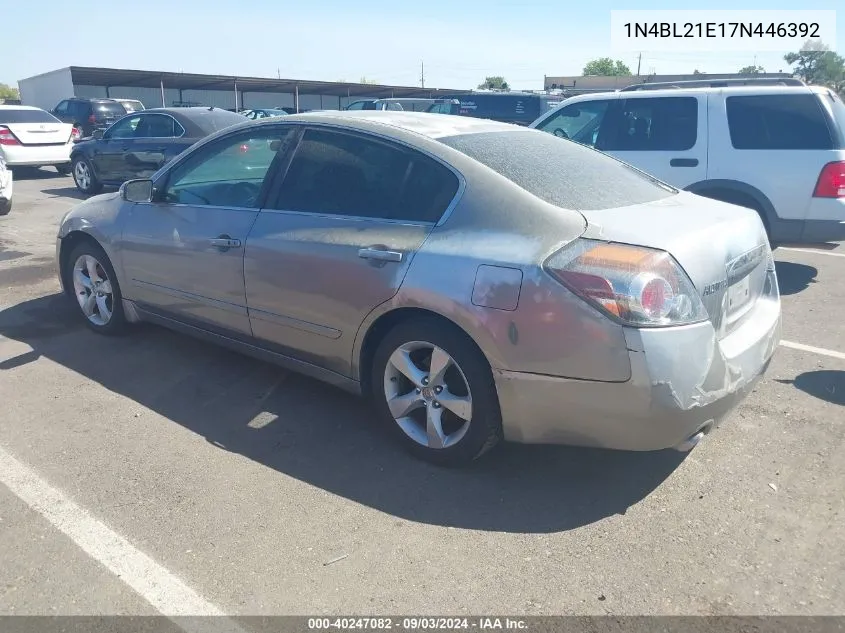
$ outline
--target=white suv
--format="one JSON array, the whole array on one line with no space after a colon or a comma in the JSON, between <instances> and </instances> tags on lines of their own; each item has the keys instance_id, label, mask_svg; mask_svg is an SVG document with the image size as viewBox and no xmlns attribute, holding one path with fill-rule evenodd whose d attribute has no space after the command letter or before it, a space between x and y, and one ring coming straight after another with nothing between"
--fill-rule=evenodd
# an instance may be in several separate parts
<instances>
[{"instance_id":1,"label":"white suv","mask_svg":"<svg viewBox=\"0 0 845 633\"><path fill-rule=\"evenodd\" d=\"M817 242L845 240L845 104L830 88L810 87L795 81L796 85L745 85L741 87L691 87L658 89L635 87L615 92L584 95L567 99L559 107L536 120L530 126L596 148L649 173L667 183L697 194L755 209L760 213L772 243Z\"/></svg>"}]
</instances>

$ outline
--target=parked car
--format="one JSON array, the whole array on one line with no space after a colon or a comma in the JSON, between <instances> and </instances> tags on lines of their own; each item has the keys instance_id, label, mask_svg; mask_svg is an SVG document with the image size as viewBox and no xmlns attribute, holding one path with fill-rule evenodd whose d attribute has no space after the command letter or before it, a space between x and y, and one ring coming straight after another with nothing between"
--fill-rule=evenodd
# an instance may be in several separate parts
<instances>
[{"instance_id":1,"label":"parked car","mask_svg":"<svg viewBox=\"0 0 845 633\"><path fill-rule=\"evenodd\" d=\"M779 341L781 313L777 279L763 224L753 211L679 191L597 151L524 127L466 118L402 112L322 112L245 123L202 140L150 179L125 182L118 196L94 198L76 207L60 223L57 254L61 283L86 324L97 333L115 333L134 320L159 323L289 367L373 398L379 418L412 452L436 462L463 463L478 457L501 439L523 442L555 442L635 450L690 449L742 399L765 369ZM251 142L262 150L239 168L232 160L233 150Z\"/></svg>"},{"instance_id":2,"label":"parked car","mask_svg":"<svg viewBox=\"0 0 845 633\"><path fill-rule=\"evenodd\" d=\"M385 98L381 99L373 99L359 100L352 102L345 107L344 110L387 110L424 112L440 100L426 98Z\"/></svg>"},{"instance_id":3,"label":"parked car","mask_svg":"<svg viewBox=\"0 0 845 633\"><path fill-rule=\"evenodd\" d=\"M165 164L200 139L221 129L244 121L242 116L225 110L213 108L156 108L125 115L104 132L97 131L95 137L75 144L70 155L73 177L78 189L87 194L96 194L105 186L114 186L133 178L149 177Z\"/></svg>"},{"instance_id":4,"label":"parked car","mask_svg":"<svg viewBox=\"0 0 845 633\"><path fill-rule=\"evenodd\" d=\"M599 149L646 171L672 185L703 196L754 209L763 220L772 243L817 242L845 239L845 106L839 96L829 88L799 85L765 85L772 82L747 80L743 86L701 87L680 82L669 88L649 85L647 89L577 96L566 100L561 106L532 123L532 127Z\"/></svg>"},{"instance_id":5,"label":"parked car","mask_svg":"<svg viewBox=\"0 0 845 633\"><path fill-rule=\"evenodd\" d=\"M13 196L13 175L11 170L7 169L3 155L0 153L0 216L4 216L11 212Z\"/></svg>"},{"instance_id":6,"label":"parked car","mask_svg":"<svg viewBox=\"0 0 845 633\"><path fill-rule=\"evenodd\" d=\"M141 101L133 99L115 98L116 101L122 105L127 113L131 113L137 111L141 111L146 109L144 105Z\"/></svg>"},{"instance_id":7,"label":"parked car","mask_svg":"<svg viewBox=\"0 0 845 633\"><path fill-rule=\"evenodd\" d=\"M8 168L27 167L54 166L62 175L70 172L70 155L74 140L79 137L79 130L70 124L63 123L44 110L30 106L16 105L12 106L0 105L0 154Z\"/></svg>"},{"instance_id":8,"label":"parked car","mask_svg":"<svg viewBox=\"0 0 845 633\"><path fill-rule=\"evenodd\" d=\"M288 112L278 109L250 109L241 111L241 114L248 119L254 120L272 117L287 116Z\"/></svg>"},{"instance_id":9,"label":"parked car","mask_svg":"<svg viewBox=\"0 0 845 633\"><path fill-rule=\"evenodd\" d=\"M562 102L562 97L558 95L512 92L473 92L453 95L449 98L436 100L426 111L430 113L449 114L490 119L498 121L528 126L543 114L556 107Z\"/></svg>"},{"instance_id":10,"label":"parked car","mask_svg":"<svg viewBox=\"0 0 845 633\"><path fill-rule=\"evenodd\" d=\"M70 123L80 131L82 137L90 137L96 129L104 129L126 114L124 106L112 99L98 99L80 98L76 97L60 101L50 113L63 122Z\"/></svg>"}]
</instances>

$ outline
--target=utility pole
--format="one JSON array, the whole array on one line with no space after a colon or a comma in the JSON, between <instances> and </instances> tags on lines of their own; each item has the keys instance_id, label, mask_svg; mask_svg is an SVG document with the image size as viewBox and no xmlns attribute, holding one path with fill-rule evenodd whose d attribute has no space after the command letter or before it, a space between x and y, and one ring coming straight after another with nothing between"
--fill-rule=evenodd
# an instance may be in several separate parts
<instances>
[{"instance_id":1,"label":"utility pole","mask_svg":"<svg viewBox=\"0 0 845 633\"><path fill-rule=\"evenodd\" d=\"M280 70L281 69L277 68L277 78L280 79Z\"/></svg>"},{"instance_id":2,"label":"utility pole","mask_svg":"<svg viewBox=\"0 0 845 633\"><path fill-rule=\"evenodd\" d=\"M640 71L642 58L642 54L640 51L638 58L637 72L637 76L641 75L640 74Z\"/></svg>"},{"instance_id":3,"label":"utility pole","mask_svg":"<svg viewBox=\"0 0 845 633\"><path fill-rule=\"evenodd\" d=\"M422 88L425 88L424 67L424 61L421 60L421 73L420 77L421 85Z\"/></svg>"}]
</instances>

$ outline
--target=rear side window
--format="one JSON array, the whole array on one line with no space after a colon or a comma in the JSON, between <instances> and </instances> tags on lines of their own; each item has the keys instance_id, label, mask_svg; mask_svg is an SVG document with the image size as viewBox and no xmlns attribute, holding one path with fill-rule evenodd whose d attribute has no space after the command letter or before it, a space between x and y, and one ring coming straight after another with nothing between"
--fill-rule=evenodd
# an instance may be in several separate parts
<instances>
[{"instance_id":1,"label":"rear side window","mask_svg":"<svg viewBox=\"0 0 845 633\"><path fill-rule=\"evenodd\" d=\"M55 123L59 122L57 118L43 110L37 109L30 110L28 109L2 109L0 112L0 124L31 123Z\"/></svg>"},{"instance_id":2,"label":"rear side window","mask_svg":"<svg viewBox=\"0 0 845 633\"><path fill-rule=\"evenodd\" d=\"M127 112L123 105L118 102L95 102L92 104L95 111L99 113L109 114L121 116L127 113Z\"/></svg>"},{"instance_id":3,"label":"rear side window","mask_svg":"<svg viewBox=\"0 0 845 633\"><path fill-rule=\"evenodd\" d=\"M611 157L574 142L561 139L538 130L523 130L510 132L490 132L446 137L438 140L485 165L537 197L551 204L564 208L578 210L596 210L621 207L651 202L676 194L676 190Z\"/></svg>"},{"instance_id":4,"label":"rear side window","mask_svg":"<svg viewBox=\"0 0 845 633\"><path fill-rule=\"evenodd\" d=\"M602 146L601 150L614 151L682 151L691 149L696 144L698 124L698 103L696 97L659 97L649 98L626 99L622 105L621 118L615 117L615 129Z\"/></svg>"},{"instance_id":5,"label":"rear side window","mask_svg":"<svg viewBox=\"0 0 845 633\"><path fill-rule=\"evenodd\" d=\"M297 149L284 180L276 208L286 210L399 220L437 222L458 190L458 179L449 169L421 154L353 135L313 129L307 130Z\"/></svg>"},{"instance_id":6,"label":"rear side window","mask_svg":"<svg viewBox=\"0 0 845 633\"><path fill-rule=\"evenodd\" d=\"M811 94L777 94L775 95L731 96L726 98L726 107L731 141L734 148L742 150L809 150L832 149L834 145L826 119L817 98Z\"/></svg>"}]
</instances>

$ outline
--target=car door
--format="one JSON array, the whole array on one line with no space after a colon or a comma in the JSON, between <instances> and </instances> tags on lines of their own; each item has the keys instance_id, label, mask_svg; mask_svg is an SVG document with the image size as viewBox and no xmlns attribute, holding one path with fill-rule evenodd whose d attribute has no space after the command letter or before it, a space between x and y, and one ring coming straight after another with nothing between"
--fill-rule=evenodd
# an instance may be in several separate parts
<instances>
[{"instance_id":1,"label":"car door","mask_svg":"<svg viewBox=\"0 0 845 633\"><path fill-rule=\"evenodd\" d=\"M676 187L684 188L707 177L707 95L651 96L646 93L622 93L603 121L602 139L597 142L596 148L606 152Z\"/></svg>"},{"instance_id":2,"label":"car door","mask_svg":"<svg viewBox=\"0 0 845 633\"><path fill-rule=\"evenodd\" d=\"M262 209L249 236L244 259L244 271L250 319L254 335L271 349L348 376L355 335L367 314L397 293L414 255L458 192L459 179L452 170L427 156L368 135L315 126L306 129L294 153L277 195Z\"/></svg>"},{"instance_id":3,"label":"car door","mask_svg":"<svg viewBox=\"0 0 845 633\"><path fill-rule=\"evenodd\" d=\"M123 145L120 163L120 179L124 181L136 178L149 178L172 157L181 149L181 144L177 139L184 135L185 131L181 124L168 114L152 113L142 113L131 138Z\"/></svg>"},{"instance_id":4,"label":"car door","mask_svg":"<svg viewBox=\"0 0 845 633\"><path fill-rule=\"evenodd\" d=\"M209 330L249 338L251 334L244 290L243 266L244 244L257 215L267 173L290 128L264 126L259 129L237 132L216 139L184 157L155 179L153 202L133 205L122 231L122 259L127 287L124 293L143 309ZM248 145L248 158L241 149Z\"/></svg>"},{"instance_id":5,"label":"car door","mask_svg":"<svg viewBox=\"0 0 845 633\"><path fill-rule=\"evenodd\" d=\"M91 151L91 160L96 173L100 180L106 182L122 182L126 180L125 176L124 153L128 151L135 138L136 132L140 123L142 114L128 115L121 119L104 132L102 137Z\"/></svg>"}]
</instances>

